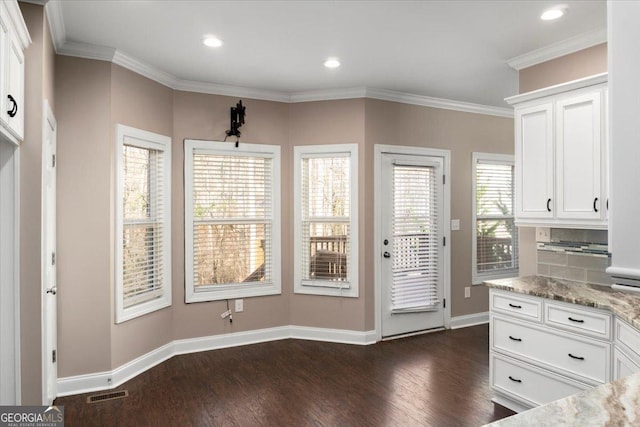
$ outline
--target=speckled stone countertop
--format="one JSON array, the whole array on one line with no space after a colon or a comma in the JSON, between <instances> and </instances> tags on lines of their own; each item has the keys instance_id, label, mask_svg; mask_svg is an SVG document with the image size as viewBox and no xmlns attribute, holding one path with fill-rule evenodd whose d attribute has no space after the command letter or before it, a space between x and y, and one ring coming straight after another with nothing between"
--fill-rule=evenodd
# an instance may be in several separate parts
<instances>
[{"instance_id":1,"label":"speckled stone countertop","mask_svg":"<svg viewBox=\"0 0 640 427\"><path fill-rule=\"evenodd\" d=\"M534 408L487 425L495 427L547 426L551 427L622 426L640 426L640 373L636 373L625 378L608 383L547 404Z\"/></svg>"},{"instance_id":2,"label":"speckled stone countertop","mask_svg":"<svg viewBox=\"0 0 640 427\"><path fill-rule=\"evenodd\" d=\"M612 311L619 318L640 329L640 295L612 290L609 286L590 284L561 279L538 276L491 280L483 282L488 287L555 300Z\"/></svg>"},{"instance_id":3,"label":"speckled stone countertop","mask_svg":"<svg viewBox=\"0 0 640 427\"><path fill-rule=\"evenodd\" d=\"M498 427L537 426L561 427L576 426L640 426L640 372L629 376L523 412L488 425ZM597 285L539 276L528 276L519 278L492 280L484 282L487 286L498 289L612 311L619 318L640 329L640 295L616 291L605 285Z\"/></svg>"}]
</instances>

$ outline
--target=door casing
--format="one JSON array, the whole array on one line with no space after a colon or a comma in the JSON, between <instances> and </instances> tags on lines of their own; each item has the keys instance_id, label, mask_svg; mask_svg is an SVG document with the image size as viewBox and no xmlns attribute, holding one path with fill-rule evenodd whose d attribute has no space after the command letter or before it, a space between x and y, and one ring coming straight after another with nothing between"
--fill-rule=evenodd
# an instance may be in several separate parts
<instances>
[{"instance_id":1,"label":"door casing","mask_svg":"<svg viewBox=\"0 0 640 427\"><path fill-rule=\"evenodd\" d=\"M451 295L450 276L451 262L450 249L451 245L450 232L450 209L451 205L450 178L450 150L416 147L374 144L374 247L375 255L374 270L375 298L375 333L377 342L382 339L382 279L381 264L378 258L382 253L381 216L383 201L381 190L381 163L383 154L396 154L420 156L439 157L443 159L443 172L446 178L443 190L444 195L443 202L443 221L444 225L443 234L447 243L443 249L443 263L444 273L443 278L444 282L443 287L444 298L446 302L444 309L444 327L449 330L451 321Z\"/></svg>"}]
</instances>

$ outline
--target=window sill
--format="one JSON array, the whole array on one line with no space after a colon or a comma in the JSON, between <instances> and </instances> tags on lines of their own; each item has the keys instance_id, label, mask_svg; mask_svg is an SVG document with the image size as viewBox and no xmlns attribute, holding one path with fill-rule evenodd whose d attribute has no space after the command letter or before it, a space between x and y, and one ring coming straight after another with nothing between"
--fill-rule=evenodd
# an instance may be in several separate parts
<instances>
[{"instance_id":1,"label":"window sill","mask_svg":"<svg viewBox=\"0 0 640 427\"><path fill-rule=\"evenodd\" d=\"M333 285L324 285L320 284L316 285L300 284L295 286L294 293L299 294L327 296L345 297L356 298L359 296L357 286L345 287L341 288ZM324 283L330 283L329 281Z\"/></svg>"},{"instance_id":2,"label":"window sill","mask_svg":"<svg viewBox=\"0 0 640 427\"><path fill-rule=\"evenodd\" d=\"M277 295L281 294L281 287L274 284L272 285L253 286L244 288L231 288L216 290L204 290L200 291L188 289L185 298L185 303L191 303L213 301L244 298L273 295Z\"/></svg>"},{"instance_id":3,"label":"window sill","mask_svg":"<svg viewBox=\"0 0 640 427\"><path fill-rule=\"evenodd\" d=\"M510 270L510 271L497 274L487 275L475 276L472 281L472 285L476 286L477 285L483 285L483 281L490 280L501 279L519 277L519 270Z\"/></svg>"}]
</instances>

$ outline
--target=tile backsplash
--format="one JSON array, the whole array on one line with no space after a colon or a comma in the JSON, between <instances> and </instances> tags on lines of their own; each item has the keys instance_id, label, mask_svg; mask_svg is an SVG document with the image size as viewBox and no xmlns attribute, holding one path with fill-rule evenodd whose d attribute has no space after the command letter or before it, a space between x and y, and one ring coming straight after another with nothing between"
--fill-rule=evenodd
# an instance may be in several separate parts
<instances>
[{"instance_id":1,"label":"tile backsplash","mask_svg":"<svg viewBox=\"0 0 640 427\"><path fill-rule=\"evenodd\" d=\"M607 231L595 230L567 229L555 229L551 228L549 238L537 242L537 275L607 285L612 284L611 278L604 272L610 264L611 257L608 252L607 237Z\"/></svg>"}]
</instances>

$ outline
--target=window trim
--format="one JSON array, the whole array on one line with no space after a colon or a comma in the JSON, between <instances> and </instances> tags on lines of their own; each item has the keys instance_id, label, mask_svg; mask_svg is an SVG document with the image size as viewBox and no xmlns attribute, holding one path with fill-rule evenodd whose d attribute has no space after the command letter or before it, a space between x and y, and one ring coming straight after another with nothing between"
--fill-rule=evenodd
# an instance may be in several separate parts
<instances>
[{"instance_id":1,"label":"window trim","mask_svg":"<svg viewBox=\"0 0 640 427\"><path fill-rule=\"evenodd\" d=\"M294 146L294 256L294 293L302 294L348 297L358 298L359 294L358 266L358 248L359 244L358 233L358 144L346 144ZM332 154L339 155L348 155L350 170L350 216L348 221L350 233L350 248L346 283L350 286L338 286L332 285L324 286L320 283L316 285L304 284L302 278L301 264L302 244L302 208L301 204L302 196L302 177L301 163L303 158L320 157L331 157Z\"/></svg>"},{"instance_id":2,"label":"window trim","mask_svg":"<svg viewBox=\"0 0 640 427\"><path fill-rule=\"evenodd\" d=\"M172 305L171 280L171 268L172 264L171 255L171 153L172 141L170 137L123 125L116 124L116 147L115 205L115 269L115 324L121 323ZM141 148L162 151L162 160L164 164L164 219L163 224L164 230L163 249L163 269L164 273L161 296L152 300L124 308L123 272L123 248L122 239L124 228L124 214L123 189L124 179L122 167L123 145L130 145ZM135 140L135 144L125 144L125 139Z\"/></svg>"},{"instance_id":3,"label":"window trim","mask_svg":"<svg viewBox=\"0 0 640 427\"><path fill-rule=\"evenodd\" d=\"M477 185L476 181L477 175L477 166L479 162L484 162L498 164L505 164L515 166L515 155L493 153L473 152L472 155L472 223L471 227L472 233L472 285L480 285L486 280L514 277L518 276L519 272L519 268L504 270L498 273L478 273L477 268L477 216L476 212L477 206ZM511 181L514 189L513 200L514 205L513 210L515 207L515 182ZM515 210L512 216L515 220Z\"/></svg>"},{"instance_id":4,"label":"window trim","mask_svg":"<svg viewBox=\"0 0 640 427\"><path fill-rule=\"evenodd\" d=\"M184 139L184 204L185 260L185 303L191 303L250 297L281 294L281 178L281 147L277 145L242 143L236 148L234 143L230 142ZM232 155L240 153L244 155L254 155L272 158L272 239L271 243L272 277L272 284L250 285L242 285L234 284L209 286L202 290L196 290L193 281L194 272L193 267L193 232L186 232L193 229L193 150L208 150L215 154Z\"/></svg>"}]
</instances>

